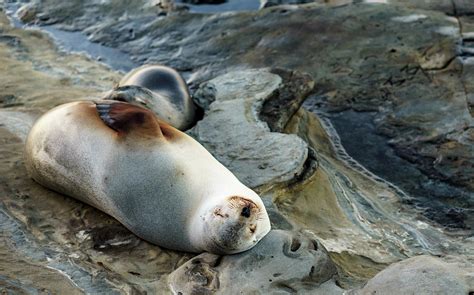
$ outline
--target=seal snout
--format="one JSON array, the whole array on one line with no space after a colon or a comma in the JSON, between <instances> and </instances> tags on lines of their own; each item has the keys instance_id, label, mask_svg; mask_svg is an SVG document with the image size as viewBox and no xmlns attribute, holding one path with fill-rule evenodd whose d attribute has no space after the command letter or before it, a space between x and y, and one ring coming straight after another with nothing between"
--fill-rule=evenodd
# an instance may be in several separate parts
<instances>
[{"instance_id":1,"label":"seal snout","mask_svg":"<svg viewBox=\"0 0 474 295\"><path fill-rule=\"evenodd\" d=\"M270 222L266 210L262 203L257 197L250 193L243 195L232 195L221 198L220 202L209 207L204 207L206 213L204 213L206 222L203 230L206 234L202 248L211 253L232 254L245 251L251 248L267 234L270 229Z\"/></svg>"}]
</instances>

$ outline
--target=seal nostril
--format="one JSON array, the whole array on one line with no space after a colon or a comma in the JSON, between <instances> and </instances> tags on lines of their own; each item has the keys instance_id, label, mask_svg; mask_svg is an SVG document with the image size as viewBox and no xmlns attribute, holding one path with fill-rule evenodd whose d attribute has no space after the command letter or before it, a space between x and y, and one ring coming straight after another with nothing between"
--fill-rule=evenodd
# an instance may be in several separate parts
<instances>
[{"instance_id":1,"label":"seal nostril","mask_svg":"<svg viewBox=\"0 0 474 295\"><path fill-rule=\"evenodd\" d=\"M251 233L253 233L251 234L255 233L256 229L256 225L251 225L249 228Z\"/></svg>"},{"instance_id":2,"label":"seal nostril","mask_svg":"<svg viewBox=\"0 0 474 295\"><path fill-rule=\"evenodd\" d=\"M250 206L247 206L243 208L241 214L241 216L243 216L247 218L251 217L250 216L251 211L250 210Z\"/></svg>"},{"instance_id":3,"label":"seal nostril","mask_svg":"<svg viewBox=\"0 0 474 295\"><path fill-rule=\"evenodd\" d=\"M297 239L294 238L292 241L291 246L290 248L292 252L294 252L298 250L301 246L301 242Z\"/></svg>"}]
</instances>

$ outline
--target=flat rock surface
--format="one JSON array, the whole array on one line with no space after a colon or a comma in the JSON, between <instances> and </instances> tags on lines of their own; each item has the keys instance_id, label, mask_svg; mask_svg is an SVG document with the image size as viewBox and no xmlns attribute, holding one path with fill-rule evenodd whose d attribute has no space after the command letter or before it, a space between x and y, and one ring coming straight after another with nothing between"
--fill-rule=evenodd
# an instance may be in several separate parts
<instances>
[{"instance_id":1,"label":"flat rock surface","mask_svg":"<svg viewBox=\"0 0 474 295\"><path fill-rule=\"evenodd\" d=\"M438 258L427 256L417 256L392 265L387 268L378 274L373 278L361 289L348 292L348 294L424 294L469 294L473 289L474 279L472 275L472 265L467 265L461 261L455 261L446 262Z\"/></svg>"}]
</instances>

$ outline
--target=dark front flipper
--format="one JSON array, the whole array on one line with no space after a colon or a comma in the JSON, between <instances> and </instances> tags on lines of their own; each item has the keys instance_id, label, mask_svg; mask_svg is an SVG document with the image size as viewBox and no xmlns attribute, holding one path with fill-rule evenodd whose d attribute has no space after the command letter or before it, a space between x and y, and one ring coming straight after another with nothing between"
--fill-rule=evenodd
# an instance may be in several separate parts
<instances>
[{"instance_id":1,"label":"dark front flipper","mask_svg":"<svg viewBox=\"0 0 474 295\"><path fill-rule=\"evenodd\" d=\"M138 106L123 102L111 101L100 101L95 103L98 114L102 121L110 128L116 131L119 136L130 136L148 138L158 138L163 137L162 127L168 128L168 126L159 126L162 124L150 110Z\"/></svg>"}]
</instances>

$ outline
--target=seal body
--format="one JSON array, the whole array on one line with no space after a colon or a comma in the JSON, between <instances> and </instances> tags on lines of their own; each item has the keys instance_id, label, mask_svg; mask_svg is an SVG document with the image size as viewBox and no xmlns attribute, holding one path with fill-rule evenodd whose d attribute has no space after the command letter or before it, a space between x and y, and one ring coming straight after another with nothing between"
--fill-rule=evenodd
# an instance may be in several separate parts
<instances>
[{"instance_id":1,"label":"seal body","mask_svg":"<svg viewBox=\"0 0 474 295\"><path fill-rule=\"evenodd\" d=\"M35 181L49 188L87 203L111 215L138 236L150 242L171 249L192 252L207 252L223 254L237 253L253 247L270 229L270 222L265 208L259 196L243 184L194 139L160 120L149 110L123 102L109 101L67 103L44 114L35 124L29 134L26 142L25 161L28 172Z\"/></svg>"},{"instance_id":2,"label":"seal body","mask_svg":"<svg viewBox=\"0 0 474 295\"><path fill-rule=\"evenodd\" d=\"M124 101L144 106L150 109L163 120L178 129L183 130L190 128L194 123L196 119L196 108L189 94L186 83L176 70L160 65L145 65L133 70L124 76L117 86L103 98L107 100L115 100Z\"/></svg>"}]
</instances>

